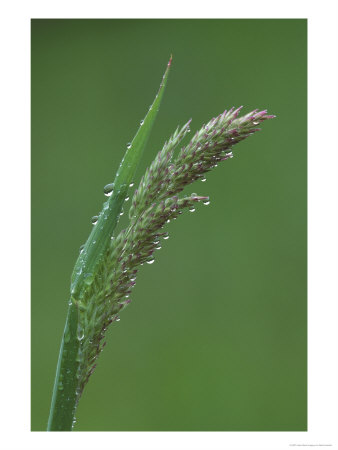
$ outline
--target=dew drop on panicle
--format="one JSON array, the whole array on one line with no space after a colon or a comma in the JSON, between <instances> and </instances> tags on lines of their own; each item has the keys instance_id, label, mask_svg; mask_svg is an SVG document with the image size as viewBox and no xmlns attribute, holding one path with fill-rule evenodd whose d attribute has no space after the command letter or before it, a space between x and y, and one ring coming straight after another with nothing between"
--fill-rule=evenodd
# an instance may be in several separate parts
<instances>
[{"instance_id":1,"label":"dew drop on panicle","mask_svg":"<svg viewBox=\"0 0 338 450\"><path fill-rule=\"evenodd\" d=\"M204 177L200 179L202 180L200 181L205 182L206 180L206 178Z\"/></svg>"},{"instance_id":2,"label":"dew drop on panicle","mask_svg":"<svg viewBox=\"0 0 338 450\"><path fill-rule=\"evenodd\" d=\"M115 183L111 183L104 186L104 195L108 197L109 197L113 194L114 184Z\"/></svg>"},{"instance_id":3,"label":"dew drop on panicle","mask_svg":"<svg viewBox=\"0 0 338 450\"><path fill-rule=\"evenodd\" d=\"M197 197L197 193L192 193L191 196L191 198L196 198Z\"/></svg>"},{"instance_id":4,"label":"dew drop on panicle","mask_svg":"<svg viewBox=\"0 0 338 450\"><path fill-rule=\"evenodd\" d=\"M195 211L195 207L191 206L189 209L190 212L194 212Z\"/></svg>"},{"instance_id":5,"label":"dew drop on panicle","mask_svg":"<svg viewBox=\"0 0 338 450\"><path fill-rule=\"evenodd\" d=\"M148 264L153 264L155 260L154 259L150 259L145 262Z\"/></svg>"},{"instance_id":6,"label":"dew drop on panicle","mask_svg":"<svg viewBox=\"0 0 338 450\"><path fill-rule=\"evenodd\" d=\"M129 196L128 195L125 199L126 203L129 199Z\"/></svg>"},{"instance_id":7,"label":"dew drop on panicle","mask_svg":"<svg viewBox=\"0 0 338 450\"><path fill-rule=\"evenodd\" d=\"M94 216L91 218L91 222L94 226L96 224L98 220L98 216Z\"/></svg>"},{"instance_id":8,"label":"dew drop on panicle","mask_svg":"<svg viewBox=\"0 0 338 450\"><path fill-rule=\"evenodd\" d=\"M259 122L257 121L251 122L255 125L259 125Z\"/></svg>"},{"instance_id":9,"label":"dew drop on panicle","mask_svg":"<svg viewBox=\"0 0 338 450\"><path fill-rule=\"evenodd\" d=\"M169 239L169 234L167 234L163 236L163 240L164 238L165 240Z\"/></svg>"},{"instance_id":10,"label":"dew drop on panicle","mask_svg":"<svg viewBox=\"0 0 338 450\"><path fill-rule=\"evenodd\" d=\"M124 212L123 210L122 210L119 215L122 216L123 216Z\"/></svg>"},{"instance_id":11,"label":"dew drop on panicle","mask_svg":"<svg viewBox=\"0 0 338 450\"><path fill-rule=\"evenodd\" d=\"M134 182L131 182L129 185L130 188L134 186Z\"/></svg>"},{"instance_id":12,"label":"dew drop on panicle","mask_svg":"<svg viewBox=\"0 0 338 450\"><path fill-rule=\"evenodd\" d=\"M203 203L205 205L209 205L210 203L210 201L208 200L204 200Z\"/></svg>"}]
</instances>

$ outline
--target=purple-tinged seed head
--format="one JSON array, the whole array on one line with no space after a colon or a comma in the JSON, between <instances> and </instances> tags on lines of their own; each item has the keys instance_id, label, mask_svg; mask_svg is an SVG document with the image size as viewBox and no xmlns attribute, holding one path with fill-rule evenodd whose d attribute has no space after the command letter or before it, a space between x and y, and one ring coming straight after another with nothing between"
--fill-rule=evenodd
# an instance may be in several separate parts
<instances>
[{"instance_id":1,"label":"purple-tinged seed head","mask_svg":"<svg viewBox=\"0 0 338 450\"><path fill-rule=\"evenodd\" d=\"M263 110L259 112L255 114L254 113L254 118L259 118L263 116L267 113L267 110Z\"/></svg>"},{"instance_id":2,"label":"purple-tinged seed head","mask_svg":"<svg viewBox=\"0 0 338 450\"><path fill-rule=\"evenodd\" d=\"M234 117L235 119L238 115L240 111L243 107L243 105L239 107L234 111L233 115L234 113Z\"/></svg>"}]
</instances>

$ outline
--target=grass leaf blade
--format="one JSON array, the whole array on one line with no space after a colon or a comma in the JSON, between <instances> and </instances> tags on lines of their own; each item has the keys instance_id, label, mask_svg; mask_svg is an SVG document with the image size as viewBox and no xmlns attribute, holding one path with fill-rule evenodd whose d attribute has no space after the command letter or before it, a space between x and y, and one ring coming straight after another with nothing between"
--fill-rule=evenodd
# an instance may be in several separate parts
<instances>
[{"instance_id":1,"label":"grass leaf blade","mask_svg":"<svg viewBox=\"0 0 338 450\"><path fill-rule=\"evenodd\" d=\"M71 298L69 305L66 323L61 343L47 429L49 431L70 431L73 427L75 413L79 396L79 376L78 372L79 366L79 343L83 337L81 333L79 317L79 310L82 297L95 279L96 272L109 245L112 234L118 223L119 216L131 182L134 178L138 164L141 158L159 109L168 77L172 58L171 57L161 82L160 88L145 118L142 122L132 142L128 147L115 178L113 191L106 202L75 264L71 280Z\"/></svg>"}]
</instances>

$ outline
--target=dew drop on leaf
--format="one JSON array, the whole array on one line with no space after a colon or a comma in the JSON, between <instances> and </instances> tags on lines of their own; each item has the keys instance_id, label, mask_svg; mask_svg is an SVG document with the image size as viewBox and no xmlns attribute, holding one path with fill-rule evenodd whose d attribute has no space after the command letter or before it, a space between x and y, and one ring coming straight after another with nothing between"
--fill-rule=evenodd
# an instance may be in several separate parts
<instances>
[{"instance_id":1,"label":"dew drop on leaf","mask_svg":"<svg viewBox=\"0 0 338 450\"><path fill-rule=\"evenodd\" d=\"M79 326L77 332L77 338L80 342L84 337L84 330L83 328Z\"/></svg>"},{"instance_id":2,"label":"dew drop on leaf","mask_svg":"<svg viewBox=\"0 0 338 450\"><path fill-rule=\"evenodd\" d=\"M132 144L130 143L127 144L127 149L130 149L132 146Z\"/></svg>"},{"instance_id":3,"label":"dew drop on leaf","mask_svg":"<svg viewBox=\"0 0 338 450\"><path fill-rule=\"evenodd\" d=\"M104 195L108 197L109 197L113 194L114 184L115 183L111 183L104 186Z\"/></svg>"},{"instance_id":4,"label":"dew drop on leaf","mask_svg":"<svg viewBox=\"0 0 338 450\"><path fill-rule=\"evenodd\" d=\"M96 224L98 220L98 216L93 216L91 220L91 222L94 226Z\"/></svg>"},{"instance_id":5,"label":"dew drop on leaf","mask_svg":"<svg viewBox=\"0 0 338 450\"><path fill-rule=\"evenodd\" d=\"M84 278L84 283L87 285L91 285L93 283L94 277L92 273L87 273Z\"/></svg>"}]
</instances>

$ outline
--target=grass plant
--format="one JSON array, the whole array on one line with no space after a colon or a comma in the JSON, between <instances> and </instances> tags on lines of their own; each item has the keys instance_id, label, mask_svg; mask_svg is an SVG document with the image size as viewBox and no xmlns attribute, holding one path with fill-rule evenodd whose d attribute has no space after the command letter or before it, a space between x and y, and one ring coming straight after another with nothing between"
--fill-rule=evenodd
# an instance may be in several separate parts
<instances>
[{"instance_id":1,"label":"grass plant","mask_svg":"<svg viewBox=\"0 0 338 450\"><path fill-rule=\"evenodd\" d=\"M193 212L200 203L209 205L209 196L195 194L182 195L182 191L190 184L196 181L205 181L206 173L233 156L233 146L260 130L259 125L266 120L276 116L266 114L266 110L261 111L255 110L240 116L241 107L228 110L214 117L198 131L182 146L190 131L191 120L173 133L144 174L136 190L130 194L137 167L142 155L159 109L167 81L172 59L170 58L158 92L132 142L127 145L127 150L116 174L114 182L104 187L105 201L100 214L92 218L93 228L85 244L81 249L72 274L67 317L61 344L48 423L47 431L71 431L75 422L76 408L85 386L96 367L96 361L105 344L105 332L111 323L119 320L119 314L131 301L130 295L135 285L139 266L145 263L150 264L154 263L154 254L168 237L165 227L185 210ZM129 222L125 229L116 232L118 221L129 204Z\"/></svg>"}]
</instances>

